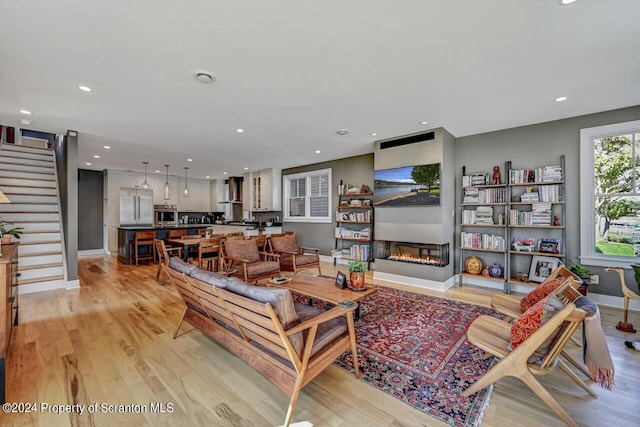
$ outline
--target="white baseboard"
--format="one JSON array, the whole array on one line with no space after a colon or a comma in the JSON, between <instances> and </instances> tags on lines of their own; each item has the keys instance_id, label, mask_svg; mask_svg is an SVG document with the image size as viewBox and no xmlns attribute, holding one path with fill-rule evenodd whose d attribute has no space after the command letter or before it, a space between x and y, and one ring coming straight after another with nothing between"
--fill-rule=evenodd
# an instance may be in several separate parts
<instances>
[{"instance_id":1,"label":"white baseboard","mask_svg":"<svg viewBox=\"0 0 640 427\"><path fill-rule=\"evenodd\" d=\"M623 309L624 307L624 298L622 297L600 294L588 292L587 297L593 301L597 304L603 306L611 307ZM635 311L640 311L640 301L636 300L630 300L629 309Z\"/></svg>"},{"instance_id":2,"label":"white baseboard","mask_svg":"<svg viewBox=\"0 0 640 427\"><path fill-rule=\"evenodd\" d=\"M78 289L80 288L80 284L79 279L75 279L77 280L68 280L67 279L65 288L68 290L73 289Z\"/></svg>"},{"instance_id":3,"label":"white baseboard","mask_svg":"<svg viewBox=\"0 0 640 427\"><path fill-rule=\"evenodd\" d=\"M109 255L109 252L104 249L94 249L90 250L84 250L78 251L78 256L96 256Z\"/></svg>"}]
</instances>

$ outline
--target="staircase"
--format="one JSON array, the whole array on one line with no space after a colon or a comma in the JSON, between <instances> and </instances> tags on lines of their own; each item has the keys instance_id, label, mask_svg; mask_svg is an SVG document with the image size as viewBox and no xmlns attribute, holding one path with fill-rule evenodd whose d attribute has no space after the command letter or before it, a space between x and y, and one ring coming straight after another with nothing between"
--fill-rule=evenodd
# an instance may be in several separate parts
<instances>
[{"instance_id":1,"label":"staircase","mask_svg":"<svg viewBox=\"0 0 640 427\"><path fill-rule=\"evenodd\" d=\"M24 227L24 232L19 240L20 244L18 252L19 288L21 294L65 287L65 283L57 187L57 178L55 174L53 150L3 143L0 150L0 188L12 203L8 204L0 204L0 216L3 220L13 222L15 227Z\"/></svg>"}]
</instances>

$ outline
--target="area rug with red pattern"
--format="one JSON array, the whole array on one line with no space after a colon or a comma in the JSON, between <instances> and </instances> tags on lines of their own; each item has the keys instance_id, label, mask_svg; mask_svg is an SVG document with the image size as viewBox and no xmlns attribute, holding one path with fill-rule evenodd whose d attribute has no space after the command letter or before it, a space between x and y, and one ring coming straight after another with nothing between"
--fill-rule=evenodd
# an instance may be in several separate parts
<instances>
[{"instance_id":1,"label":"area rug with red pattern","mask_svg":"<svg viewBox=\"0 0 640 427\"><path fill-rule=\"evenodd\" d=\"M378 291L361 301L361 318L356 324L358 352L361 371L361 379L429 415L453 426L468 426L479 425L484 409L489 401L491 389L485 389L468 398L462 397L461 393L485 373L496 362L493 357L485 359L485 353L466 340L466 331L473 320L480 315L486 314L501 317L499 313L484 307L390 288L378 287ZM351 352L346 352L336 363L341 367L352 372L353 368Z\"/></svg>"}]
</instances>

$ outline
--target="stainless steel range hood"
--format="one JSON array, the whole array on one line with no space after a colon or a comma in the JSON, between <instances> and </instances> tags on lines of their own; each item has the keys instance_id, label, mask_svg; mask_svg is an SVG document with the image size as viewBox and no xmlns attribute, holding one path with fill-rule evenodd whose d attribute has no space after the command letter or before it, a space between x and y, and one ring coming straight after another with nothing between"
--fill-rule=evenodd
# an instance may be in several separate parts
<instances>
[{"instance_id":1,"label":"stainless steel range hood","mask_svg":"<svg viewBox=\"0 0 640 427\"><path fill-rule=\"evenodd\" d=\"M243 177L230 177L225 181L224 188L224 192L225 200L218 203L242 203L242 191Z\"/></svg>"}]
</instances>

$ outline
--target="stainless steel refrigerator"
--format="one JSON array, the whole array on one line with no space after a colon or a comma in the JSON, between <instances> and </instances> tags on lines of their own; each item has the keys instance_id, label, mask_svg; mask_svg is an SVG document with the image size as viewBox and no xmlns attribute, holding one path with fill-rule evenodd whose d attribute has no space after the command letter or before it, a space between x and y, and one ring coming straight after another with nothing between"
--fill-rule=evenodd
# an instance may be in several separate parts
<instances>
[{"instance_id":1,"label":"stainless steel refrigerator","mask_svg":"<svg viewBox=\"0 0 640 427\"><path fill-rule=\"evenodd\" d=\"M153 213L153 191L133 188L120 188L120 226L153 226L154 222Z\"/></svg>"}]
</instances>

